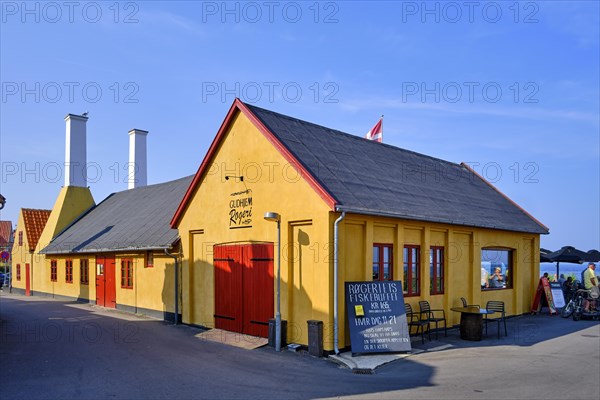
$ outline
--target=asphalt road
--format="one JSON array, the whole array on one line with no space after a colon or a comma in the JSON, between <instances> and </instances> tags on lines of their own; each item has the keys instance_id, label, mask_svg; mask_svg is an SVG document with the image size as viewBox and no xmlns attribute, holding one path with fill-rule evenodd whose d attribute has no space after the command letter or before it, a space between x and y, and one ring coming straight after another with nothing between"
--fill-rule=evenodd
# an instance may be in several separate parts
<instances>
[{"instance_id":1,"label":"asphalt road","mask_svg":"<svg viewBox=\"0 0 600 400\"><path fill-rule=\"evenodd\" d=\"M162 399L166 398L247 399L309 399L341 397L379 399L598 399L600 395L600 324L592 321L575 321L545 315L518 317L509 320L509 335L499 340L492 335L478 343L460 341L457 330L451 330L448 337L425 344L426 351L381 367L372 375L357 375L325 359L316 359L304 353L283 352L278 354L268 347L250 351L198 339L194 336L200 330L186 326L176 326L124 313L106 311L88 305L3 294L0 298L0 396L4 399Z\"/></svg>"}]
</instances>

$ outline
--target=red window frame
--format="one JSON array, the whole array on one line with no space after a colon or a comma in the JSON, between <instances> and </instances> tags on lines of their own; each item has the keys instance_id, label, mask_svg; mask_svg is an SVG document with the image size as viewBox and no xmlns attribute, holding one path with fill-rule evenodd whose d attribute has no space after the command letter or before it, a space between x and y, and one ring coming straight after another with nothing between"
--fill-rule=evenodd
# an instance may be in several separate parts
<instances>
[{"instance_id":1,"label":"red window frame","mask_svg":"<svg viewBox=\"0 0 600 400\"><path fill-rule=\"evenodd\" d=\"M131 259L121 259L121 288L132 289L133 287L133 264Z\"/></svg>"},{"instance_id":2,"label":"red window frame","mask_svg":"<svg viewBox=\"0 0 600 400\"><path fill-rule=\"evenodd\" d=\"M152 251L148 251L146 257L146 267L149 268L153 268L154 266L154 255Z\"/></svg>"},{"instance_id":3,"label":"red window frame","mask_svg":"<svg viewBox=\"0 0 600 400\"><path fill-rule=\"evenodd\" d=\"M430 246L430 295L444 294L444 278L445 274L444 267L444 246Z\"/></svg>"},{"instance_id":4,"label":"red window frame","mask_svg":"<svg viewBox=\"0 0 600 400\"><path fill-rule=\"evenodd\" d=\"M89 260L87 259L80 259L80 283L83 284L89 284Z\"/></svg>"},{"instance_id":5,"label":"red window frame","mask_svg":"<svg viewBox=\"0 0 600 400\"><path fill-rule=\"evenodd\" d=\"M420 296L420 246L416 245L404 245L404 274L403 291L405 297L416 296Z\"/></svg>"},{"instance_id":6,"label":"red window frame","mask_svg":"<svg viewBox=\"0 0 600 400\"><path fill-rule=\"evenodd\" d=\"M23 231L19 231L18 236L18 245L21 246L23 245Z\"/></svg>"},{"instance_id":7,"label":"red window frame","mask_svg":"<svg viewBox=\"0 0 600 400\"><path fill-rule=\"evenodd\" d=\"M393 280L393 244L373 243L373 265L372 263L373 271L372 269L373 276L372 274L373 281L389 281ZM387 280L385 272L387 266L387 273L388 271Z\"/></svg>"},{"instance_id":8,"label":"red window frame","mask_svg":"<svg viewBox=\"0 0 600 400\"><path fill-rule=\"evenodd\" d=\"M19 281L21 280L21 268L20 264L17 264L16 267L16 280Z\"/></svg>"},{"instance_id":9,"label":"red window frame","mask_svg":"<svg viewBox=\"0 0 600 400\"><path fill-rule=\"evenodd\" d=\"M56 282L57 280L57 261L55 260L51 260L50 265L50 277L52 282Z\"/></svg>"},{"instance_id":10,"label":"red window frame","mask_svg":"<svg viewBox=\"0 0 600 400\"><path fill-rule=\"evenodd\" d=\"M71 260L65 260L65 282L68 283L73 283L73 261Z\"/></svg>"}]
</instances>

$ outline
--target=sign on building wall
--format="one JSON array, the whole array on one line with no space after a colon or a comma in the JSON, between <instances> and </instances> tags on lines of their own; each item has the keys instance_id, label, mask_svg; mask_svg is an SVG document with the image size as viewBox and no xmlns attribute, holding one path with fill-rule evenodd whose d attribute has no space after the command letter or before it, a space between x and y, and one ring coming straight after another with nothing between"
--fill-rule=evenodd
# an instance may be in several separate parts
<instances>
[{"instance_id":1,"label":"sign on building wall","mask_svg":"<svg viewBox=\"0 0 600 400\"><path fill-rule=\"evenodd\" d=\"M247 189L243 191L231 193L229 204L229 229L250 228L252 225L252 189Z\"/></svg>"},{"instance_id":2,"label":"sign on building wall","mask_svg":"<svg viewBox=\"0 0 600 400\"><path fill-rule=\"evenodd\" d=\"M411 352L411 346L402 290L402 283L398 281L386 281L382 282L345 282L346 303L351 342L352 353Z\"/></svg>"}]
</instances>

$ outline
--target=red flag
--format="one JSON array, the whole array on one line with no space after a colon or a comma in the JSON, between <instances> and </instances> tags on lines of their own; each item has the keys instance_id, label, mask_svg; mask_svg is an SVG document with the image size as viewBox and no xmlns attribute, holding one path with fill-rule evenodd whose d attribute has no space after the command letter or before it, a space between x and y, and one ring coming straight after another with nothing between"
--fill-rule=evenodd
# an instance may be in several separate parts
<instances>
[{"instance_id":1,"label":"red flag","mask_svg":"<svg viewBox=\"0 0 600 400\"><path fill-rule=\"evenodd\" d=\"M383 128L382 123L383 119L383 115L378 122L376 124L364 137L368 139L382 143Z\"/></svg>"}]
</instances>

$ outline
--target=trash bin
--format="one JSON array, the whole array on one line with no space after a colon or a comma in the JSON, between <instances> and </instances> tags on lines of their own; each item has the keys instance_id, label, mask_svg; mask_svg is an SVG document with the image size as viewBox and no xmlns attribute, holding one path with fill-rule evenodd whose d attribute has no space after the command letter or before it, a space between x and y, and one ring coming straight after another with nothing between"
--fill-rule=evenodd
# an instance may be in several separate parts
<instances>
[{"instance_id":1,"label":"trash bin","mask_svg":"<svg viewBox=\"0 0 600 400\"><path fill-rule=\"evenodd\" d=\"M323 322L316 320L307 320L308 326L308 332L309 354L316 357L323 357Z\"/></svg>"},{"instance_id":2,"label":"trash bin","mask_svg":"<svg viewBox=\"0 0 600 400\"><path fill-rule=\"evenodd\" d=\"M269 346L275 348L276 346L276 319L269 319L268 343ZM281 348L287 346L287 320L281 320Z\"/></svg>"}]
</instances>

